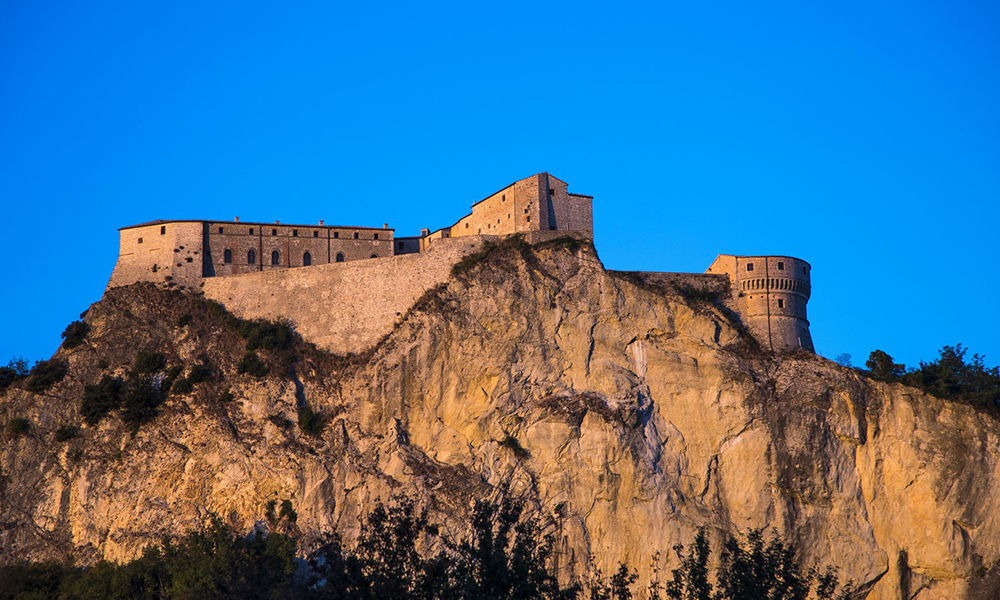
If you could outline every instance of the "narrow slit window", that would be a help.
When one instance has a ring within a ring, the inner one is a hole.
[[[374,240],[378,240],[379,239],[379,235],[378,233],[374,233]]]
[[[218,232],[219,234],[223,234],[224,232],[224,228],[222,227],[218,227]]]
[[[160,234],[163,235],[166,233],[166,226],[161,226],[160,229]]]
[[[782,299],[778,299],[777,304],[779,309],[780,308],[784,308],[784,300]]]
[[[254,228],[250,228],[249,230],[249,234],[252,235],[254,234]]]
[[[334,239],[339,239],[339,232],[334,232],[333,235]]]
[[[298,231],[296,228],[292,233],[293,237],[297,237],[298,235]]]
[[[139,237],[137,241],[138,244],[142,244],[143,242],[143,238]]]

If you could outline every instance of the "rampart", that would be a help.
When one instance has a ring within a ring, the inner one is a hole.
[[[425,252],[379,259],[319,265],[306,269],[286,269],[204,279],[203,289],[206,297],[221,303],[230,311],[243,318],[287,319],[293,322],[302,336],[322,348],[337,354],[355,353],[364,351],[390,332],[401,318],[425,292],[448,279],[453,265],[465,255],[475,251],[492,238],[477,236],[436,244]]]

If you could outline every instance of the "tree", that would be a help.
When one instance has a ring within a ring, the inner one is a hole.
[[[838,364],[845,367],[852,368],[852,355],[849,353],[841,353],[836,356],[835,361]]]
[[[892,357],[882,350],[875,350],[871,352],[866,364],[869,375],[876,380],[890,383],[898,381],[901,376],[905,373],[905,365],[894,363]]]

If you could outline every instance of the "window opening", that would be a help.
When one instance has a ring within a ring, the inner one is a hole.
[[[354,232],[354,239],[359,239],[359,234],[358,232]]]
[[[139,237],[137,241],[138,244],[142,244],[143,242],[143,238]]]
[[[782,299],[778,299],[778,308],[783,308],[784,306],[784,300]]]
[[[373,254],[369,257],[372,258],[378,258],[378,255],[377,254]]]
[[[233,254],[231,249],[225,249],[224,252],[224,263],[228,263],[226,264],[232,263],[233,259]]]
[[[249,230],[249,234],[252,235],[254,234],[254,228],[250,228]]]
[[[219,234],[223,234],[224,232],[224,228],[222,227],[218,227],[218,232]]]
[[[319,236],[318,231],[314,231],[313,233],[313,237],[315,238]]]
[[[335,262],[340,263],[345,261],[345,259],[344,254],[338,252],[335,258]]]
[[[378,233],[374,233],[374,240],[378,240],[379,239],[379,235]]]
[[[160,229],[160,234],[163,235],[166,233],[166,226],[161,226]]]
[[[273,251],[271,254],[271,265],[280,265],[280,253],[277,251]]]
[[[276,229],[272,229],[272,233],[271,234],[272,236],[276,236],[277,235],[277,231]]]
[[[779,270],[784,270],[784,263],[780,261],[777,264],[778,271]]]
[[[292,235],[295,237],[299,236],[298,235],[298,230],[296,229],[295,231],[294,229]]]
[[[746,271],[753,271],[754,269],[754,264],[752,263],[747,263],[746,267]]]
[[[339,239],[339,232],[334,232],[333,236],[335,240],[336,239]]]
[[[250,251],[249,249],[247,256],[247,260],[248,264],[252,265],[256,264],[256,254],[255,250],[251,249]]]

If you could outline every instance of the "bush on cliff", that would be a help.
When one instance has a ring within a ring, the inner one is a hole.
[[[75,348],[81,344],[89,332],[90,328],[84,321],[72,321],[65,329],[62,333],[63,343],[63,347],[69,349]]]
[[[11,385],[27,377],[30,372],[27,361],[22,357],[17,357],[10,360],[6,366],[0,366],[0,393],[2,393]]]
[[[30,423],[26,418],[14,417],[8,420],[6,427],[6,432],[13,437],[19,437],[27,433],[30,429]]]
[[[110,412],[119,408],[121,404],[121,397],[122,383],[120,379],[104,375],[98,383],[85,386],[81,408],[81,416],[88,425],[95,426]]]
[[[269,368],[254,352],[250,351],[245,354],[238,365],[237,370],[239,374],[249,374],[254,377],[259,378],[265,377],[269,372]]]
[[[54,358],[49,360],[38,362],[32,370],[27,382],[26,388],[33,393],[41,393],[62,380],[68,371],[68,363]]]

